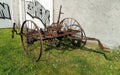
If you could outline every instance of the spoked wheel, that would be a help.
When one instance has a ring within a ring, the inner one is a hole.
[[[77,47],[83,47],[86,43],[87,39],[86,41],[86,35],[84,31],[80,25],[75,19],[71,18],[66,18],[64,19],[60,22],[61,28],[62,26],[61,31],[74,30],[80,31],[75,34],[72,34],[72,37],[75,39],[72,39],[72,44]]]
[[[21,29],[21,40],[24,51],[27,56],[34,61],[38,62],[40,60],[42,53],[43,44],[42,41],[42,37],[40,31],[38,27],[34,22],[30,20],[27,20],[23,22]]]

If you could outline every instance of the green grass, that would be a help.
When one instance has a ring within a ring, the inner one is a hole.
[[[74,49],[70,48],[62,50],[54,49],[55,48],[48,50],[50,51],[44,51],[43,55],[40,62],[33,62],[28,58],[25,56],[21,45],[20,36],[15,35],[15,39],[11,39],[11,29],[0,29],[0,75],[120,75],[120,50],[112,50],[111,53],[106,53],[101,51],[97,48],[94,50],[84,47],[83,49],[78,49],[80,48]],[[44,46],[45,48],[47,47],[45,46]],[[49,48],[48,46],[47,48]]]

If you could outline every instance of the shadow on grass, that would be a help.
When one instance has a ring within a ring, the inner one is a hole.
[[[80,48],[81,47],[76,47],[69,45],[62,45],[64,46],[54,47],[50,47],[46,48],[45,52],[46,51],[49,51],[53,49],[60,50],[62,51],[61,54],[65,53],[67,51],[72,51],[78,49],[85,51],[96,53],[104,56],[105,59],[111,61],[111,59],[107,57],[108,56],[104,53],[106,52],[96,50],[90,49],[86,47]],[[58,57],[56,55],[51,52],[49,53],[51,54],[56,57]]]
[[[99,51],[87,48],[88,47],[83,47],[82,50],[91,52],[103,55],[105,59],[111,61],[111,59],[107,57],[108,56],[104,53],[106,52],[100,51]]]

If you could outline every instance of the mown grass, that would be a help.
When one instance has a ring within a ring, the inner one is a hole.
[[[23,50],[21,45],[20,36],[15,35],[15,39],[11,39],[11,29],[0,29],[0,75],[120,75],[120,50],[112,50],[111,53],[107,53],[103,52],[97,48],[95,50],[85,47],[82,49],[77,48],[75,49],[71,48],[60,50],[62,49],[57,49],[53,48],[49,50],[44,51],[40,62],[33,62],[28,58],[24,55]],[[46,49],[50,48],[45,46],[44,45],[45,49]]]

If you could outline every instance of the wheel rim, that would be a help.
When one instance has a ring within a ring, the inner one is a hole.
[[[71,18],[66,18],[64,19],[60,22],[61,28],[62,26],[61,31],[66,31],[70,29],[74,30],[78,30],[79,32],[75,34],[71,35],[76,38],[81,38],[79,40],[77,39],[72,40],[72,44],[77,47],[83,47],[86,43],[87,39],[86,41],[86,35],[84,31],[80,25],[75,19]]]
[[[32,21],[31,20],[27,20],[23,22],[21,29],[21,40],[24,51],[28,58],[29,57],[31,59],[33,60],[31,61],[36,61],[36,62],[40,60],[42,53],[42,48],[43,44],[42,43],[42,39],[40,31],[36,24]]]

